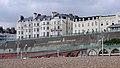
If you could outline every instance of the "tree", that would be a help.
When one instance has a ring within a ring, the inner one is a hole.
[[[11,33],[11,29],[10,28],[6,28],[6,33]]]
[[[16,31],[14,27],[11,28],[11,33],[14,34],[16,34]]]
[[[0,33],[3,33],[3,27],[0,27]]]

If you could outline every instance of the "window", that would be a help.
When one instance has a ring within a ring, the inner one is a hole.
[[[101,26],[103,26],[103,22],[101,22]]]
[[[29,28],[31,26],[29,23]]]
[[[58,29],[60,29],[60,26],[58,26]]]
[[[92,29],[92,32],[94,32],[94,29]]]
[[[20,40],[20,35],[19,38]]]
[[[56,21],[54,21],[54,24],[56,24]]]
[[[89,33],[89,29],[87,29],[87,33]]]
[[[47,30],[49,30],[49,27],[47,27]]]
[[[84,24],[82,24],[82,27],[84,27]]]
[[[47,32],[47,36],[49,36],[49,32]]]
[[[31,38],[31,35],[29,35],[29,38]]]
[[[83,30],[82,28],[82,32],[85,32],[84,28]]]
[[[106,25],[109,25],[107,22]]]
[[[37,38],[39,38],[39,34],[37,34]]]
[[[43,36],[45,36],[45,32],[43,32]]]
[[[45,25],[45,22],[43,22],[43,25]]]
[[[23,39],[23,36],[21,36],[21,39]]]
[[[80,23],[79,26],[80,28]]]
[[[76,28],[76,23],[75,26]]]
[[[36,23],[34,23],[34,26],[36,26]]]
[[[106,21],[106,25],[108,25],[108,21]]]
[[[34,28],[34,33],[36,30],[36,28]]]
[[[95,24],[97,27],[97,22],[95,20]]]
[[[25,35],[25,38],[27,38],[27,35]]]
[[[37,26],[39,26],[39,23],[37,23]]]
[[[49,25],[49,22],[47,22],[47,25]]]
[[[27,28],[26,31],[27,33]]]
[[[89,22],[88,25],[89,27]]]
[[[80,34],[80,29],[79,32]]]
[[[58,24],[60,24],[60,21],[58,21]]]
[[[92,21],[92,26],[94,26],[94,23]]]
[[[18,31],[18,34],[20,34],[20,31]]]
[[[77,30],[75,30],[75,33],[77,33]]]
[[[114,23],[111,24],[114,25]]]
[[[29,31],[30,32],[31,32],[30,28]]]
[[[45,30],[45,27],[43,27],[43,30]]]
[[[23,31],[21,31],[21,34],[23,34]]]
[[[37,32],[39,32],[39,28],[37,28]]]
[[[23,29],[23,27],[20,28]]]
[[[35,39],[35,35],[34,33],[34,37]]]
[[[98,31],[96,27],[96,33]]]
[[[56,26],[54,26],[55,31],[56,30]]]
[[[26,23],[24,26],[25,27],[27,27]]]
[[[58,32],[58,37],[60,34],[60,32]]]

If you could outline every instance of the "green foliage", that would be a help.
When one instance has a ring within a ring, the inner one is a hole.
[[[108,40],[104,41],[104,44],[109,45],[120,44],[120,39],[110,39],[112,40]]]

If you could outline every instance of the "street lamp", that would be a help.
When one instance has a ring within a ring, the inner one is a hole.
[[[103,51],[104,51],[103,42],[103,36],[102,38],[102,57],[104,52]]]
[[[57,50],[57,55],[59,58],[59,51],[61,50]]]
[[[104,35],[102,34],[101,38],[102,50],[102,57],[104,53],[104,42],[103,44],[104,39]]]
[[[18,41],[16,41],[17,49],[17,59],[19,56],[19,48],[18,50],[20,42]]]
[[[26,55],[26,50],[25,50],[27,46],[27,44],[25,44],[24,51],[26,57],[24,58],[28,57]]]

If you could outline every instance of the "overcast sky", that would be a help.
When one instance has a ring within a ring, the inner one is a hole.
[[[16,27],[16,25],[20,15],[23,15],[25,17],[33,16],[31,15],[35,12],[43,14],[50,15],[52,11],[56,11],[60,13],[72,13],[79,16],[85,16],[100,15],[115,14],[115,13],[120,11],[120,0],[0,0],[0,26],[2,26],[6,28],[7,27]]]

